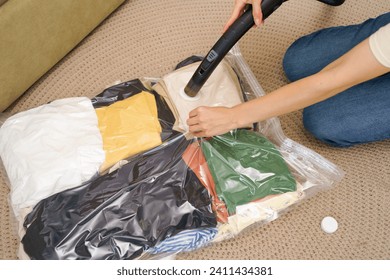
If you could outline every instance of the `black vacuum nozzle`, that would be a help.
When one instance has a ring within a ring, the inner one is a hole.
[[[215,44],[201,63],[186,86],[184,90],[187,95],[191,97],[195,97],[201,88],[223,58],[228,52],[250,28],[254,26],[254,22],[251,5],[248,5],[248,9],[234,22]],[[263,15],[263,19],[265,19],[275,11],[285,0],[263,0],[261,6]]]
[[[251,5],[248,5],[248,9],[234,22],[215,44],[201,63],[186,86],[184,90],[187,95],[191,97],[195,97],[214,70],[229,51],[239,40],[244,34],[254,26],[254,22]],[[262,0],[261,7],[264,21],[268,17],[287,0]],[[329,5],[336,6],[343,4],[345,0],[317,0]]]

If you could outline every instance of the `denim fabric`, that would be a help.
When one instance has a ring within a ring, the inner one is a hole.
[[[303,109],[303,121],[306,129],[319,139],[331,145],[343,147],[351,146],[355,144],[377,141],[390,138],[390,73],[381,76],[348,89],[328,99]],[[303,37],[294,42],[287,51],[283,61],[283,65],[286,75],[290,81],[295,81],[313,74],[344,54],[383,26],[390,23],[390,12],[376,18],[368,20],[360,24],[355,25],[327,28]]]

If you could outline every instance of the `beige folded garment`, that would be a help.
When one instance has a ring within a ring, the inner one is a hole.
[[[217,242],[237,236],[240,232],[256,223],[260,224],[269,222],[277,218],[279,214],[294,204],[303,199],[305,195],[301,184],[297,183],[297,190],[293,192],[289,192],[278,195],[272,195],[260,201],[256,201],[243,205],[238,206],[236,209],[236,214],[229,217],[227,223],[218,223],[218,233],[212,242]]]
[[[185,133],[188,138],[192,138],[188,131],[188,127],[186,123],[190,111],[200,106],[219,106],[232,107],[243,102],[242,92],[239,81],[236,74],[227,62],[224,59],[217,67],[196,96],[192,98],[185,95],[184,90],[185,87],[200,63],[201,62],[194,63],[181,68],[164,76],[153,88],[157,93],[164,97],[174,115],[176,120],[173,129]]]

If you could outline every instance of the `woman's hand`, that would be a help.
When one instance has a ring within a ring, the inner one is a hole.
[[[189,127],[189,132],[193,135],[197,137],[209,137],[226,133],[227,132],[238,127],[238,125],[236,122],[236,118],[234,115],[233,109],[225,107],[210,107],[202,106],[192,110],[189,114],[189,119],[187,120],[187,124]]]
[[[227,23],[226,23],[224,27],[223,32],[225,32],[230,26],[244,11],[246,4],[252,4],[252,11],[254,19],[256,26],[260,26],[262,23],[262,15],[261,4],[262,0],[235,0],[235,5],[231,16]]]

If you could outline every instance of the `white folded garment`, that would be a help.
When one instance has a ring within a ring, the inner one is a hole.
[[[10,183],[11,205],[17,218],[21,208],[32,207],[41,200],[51,195],[69,188],[75,187],[88,180],[97,173],[105,157],[102,139],[98,126],[97,116],[90,100],[84,97],[77,97],[58,100],[17,114],[7,119],[0,129],[0,155],[6,170]]]

